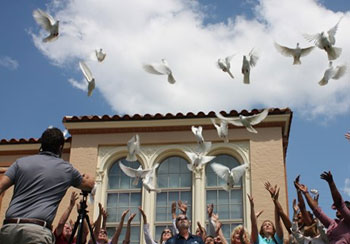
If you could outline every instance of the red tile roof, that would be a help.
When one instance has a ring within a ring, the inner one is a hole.
[[[117,115],[109,116],[111,115],[96,116],[98,115],[84,116],[66,116],[62,119],[64,123],[77,122],[86,122],[109,121],[119,121],[142,120],[154,120],[177,119],[200,118],[209,118],[216,117],[215,112],[211,111],[206,114],[201,111],[196,114],[190,112],[186,114],[180,113],[175,114],[168,113],[164,115],[159,113],[153,115],[147,114],[143,115],[137,114],[131,115],[133,116],[127,115],[121,116]],[[23,138],[17,139],[12,138],[12,139],[0,139],[0,145],[9,144],[23,144],[40,143],[38,138],[33,138],[25,139]],[[229,116],[236,116],[243,115],[247,116],[252,115],[259,113],[263,111],[263,109],[254,109],[250,111],[244,110],[240,112],[235,111],[237,110],[232,110],[229,112],[224,111],[220,111],[221,114],[226,117]],[[291,114],[292,117],[292,111],[288,108],[269,108],[269,115]],[[71,137],[66,138],[66,142],[71,142]]]
[[[64,123],[77,122],[86,122],[109,121],[118,121],[141,120],[152,120],[173,119],[177,119],[200,118],[207,118],[216,117],[214,111],[210,111],[210,112],[206,114],[202,111],[195,114],[190,112],[186,114],[180,113],[175,114],[168,113],[164,115],[159,113],[153,115],[147,114],[143,115],[137,114],[131,116],[127,115],[122,116],[116,115],[111,116],[107,115],[99,116],[95,115],[85,116],[66,116],[62,119]],[[263,109],[254,109],[250,111],[244,110],[240,111],[242,112],[238,112],[235,110],[231,110],[230,112],[222,111],[220,113],[225,116],[236,116],[243,115],[247,116],[252,115],[259,113],[263,111]],[[278,109],[280,108],[269,108],[269,115],[276,114],[274,115],[283,114],[292,114],[292,111],[288,108]]]

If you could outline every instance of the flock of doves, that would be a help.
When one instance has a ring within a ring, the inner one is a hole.
[[[250,133],[258,133],[252,126],[257,124],[264,120],[267,117],[269,110],[265,109],[260,113],[254,115],[248,116],[241,115],[238,117],[229,118],[225,117],[219,113],[215,114],[220,121],[220,125],[216,124],[216,119],[212,118],[210,119],[217,130],[218,136],[223,139],[225,143],[229,143],[228,136],[228,124],[230,123],[236,126],[244,126]],[[203,130],[201,125],[197,127],[193,126],[191,128],[197,142],[198,147],[195,152],[185,151],[186,154],[190,160],[190,164],[187,164],[188,169],[193,172],[200,172],[206,164],[214,159],[216,157],[207,155],[211,148],[212,143],[204,140],[202,133]],[[218,163],[212,162],[210,165],[213,170],[218,176],[224,180],[226,184],[222,185],[224,190],[229,191],[237,184],[248,168],[248,164],[245,163],[239,166],[230,169],[226,166]],[[122,171],[128,176],[134,178],[133,183],[136,186],[141,178],[143,185],[147,191],[161,192],[153,184],[153,180],[155,172],[159,165],[158,163],[152,169],[143,169],[141,165],[137,170],[126,166],[119,161],[119,165]],[[128,153],[126,159],[127,161],[132,162],[137,161],[137,154],[141,153],[140,144],[140,139],[138,133],[128,141],[127,146]]]
[[[312,46],[304,48],[300,48],[298,42],[296,48],[291,48],[274,43],[277,50],[283,55],[289,57],[293,57],[293,65],[301,64],[300,58],[309,54],[314,48],[316,46],[321,49],[325,50],[327,54],[329,62],[329,66],[324,73],[324,77],[319,81],[319,85],[323,86],[327,84],[330,79],[338,79],[342,77],[346,71],[347,67],[346,65],[339,65],[334,67],[332,61],[336,59],[340,56],[342,49],[334,46],[335,44],[335,35],[342,17],[337,24],[332,28],[326,32],[323,32],[312,35],[304,34],[305,39],[310,42],[314,42],[315,46]],[[59,33],[59,21],[54,19],[51,15],[40,9],[33,10],[33,17],[37,23],[51,34],[42,40],[46,42],[57,40]],[[144,70],[152,74],[161,75],[166,75],[169,83],[173,85],[176,81],[167,61],[163,59],[158,63],[144,64],[143,66]],[[248,84],[250,83],[250,69],[255,66],[259,58],[258,54],[253,48],[248,55],[243,55],[243,62],[241,71],[243,75],[243,83]],[[88,96],[91,96],[93,91],[95,88],[95,79],[93,76],[91,71],[84,61],[80,61],[79,64],[81,70],[88,83]],[[231,59],[236,55],[232,55],[225,58],[219,58],[216,63],[218,68],[227,73],[233,80],[235,76],[230,72],[231,65]],[[106,56],[102,49],[95,50],[96,57],[99,62],[102,62]]]

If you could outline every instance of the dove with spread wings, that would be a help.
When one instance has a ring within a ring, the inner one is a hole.
[[[224,188],[227,192],[228,191],[233,188],[235,184],[237,184],[246,171],[249,167],[248,164],[243,164],[239,166],[229,169],[228,167],[218,163],[213,162],[210,166],[217,175],[218,176],[224,180],[226,184],[225,184]]]

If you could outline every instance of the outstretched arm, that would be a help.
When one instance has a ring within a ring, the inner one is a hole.
[[[75,203],[78,198],[78,194],[76,192],[72,192],[71,194],[70,203],[68,207],[64,212],[61,217],[55,230],[55,232],[56,236],[60,236],[62,233],[64,226],[68,219],[70,215],[72,210],[74,207]]]
[[[333,220],[324,214],[319,208],[317,203],[311,196],[308,191],[308,189],[305,185],[298,183],[296,183],[296,185],[297,189],[301,191],[304,195],[306,199],[308,204],[312,210],[315,215],[321,222],[326,228],[333,222]]]
[[[143,221],[143,226],[144,236],[146,244],[158,244],[152,239],[151,234],[149,228],[149,224],[147,222],[147,217],[142,208],[139,206],[138,208],[142,217]]]
[[[282,207],[278,200],[278,198],[279,188],[277,191],[277,185],[274,187],[271,186],[270,182],[266,182],[265,185],[265,190],[266,188],[269,192],[273,201],[275,206],[275,210],[277,210],[278,214],[282,219],[282,221],[287,230],[289,234],[291,234],[291,230],[290,229],[292,226],[292,224],[289,218],[284,212]]]
[[[129,211],[129,209],[128,209],[126,210],[125,210],[122,214],[120,222],[117,228],[116,227],[116,231],[112,238],[111,243],[112,244],[117,244],[118,242],[119,237],[122,230],[125,217]]]
[[[108,214],[106,210],[104,209],[103,208],[102,215],[102,229],[106,230],[106,225]]]
[[[299,184],[300,176],[299,174],[294,181],[294,186],[296,187],[298,200],[298,205],[303,218],[304,223],[306,226],[310,226],[313,223],[311,218],[306,209],[306,208],[305,204],[304,199],[301,192],[296,185],[297,184]]]
[[[257,221],[254,208],[254,202],[253,197],[248,194],[247,195],[250,202],[251,210],[251,223],[252,227],[251,232],[251,242],[255,244],[258,239],[258,232]]]
[[[178,234],[179,232],[176,226],[176,217],[177,219],[176,212],[176,202],[174,202],[176,201],[172,202],[171,208],[172,216],[172,224],[174,233]]]
[[[131,215],[130,216],[127,223],[127,227],[124,240],[123,243],[124,244],[129,244],[130,242],[130,235],[131,223],[134,218],[136,215],[136,213],[134,213]]]
[[[346,207],[341,195],[338,190],[333,179],[333,177],[330,171],[326,172],[323,172],[320,177],[324,180],[328,182],[332,196],[334,203],[334,204],[337,209],[341,214],[344,219],[347,223],[350,223],[350,210]]]
[[[101,203],[98,204],[99,208],[99,213],[98,217],[94,223],[94,234],[93,232],[95,239],[97,239],[101,228],[101,221],[103,209]]]

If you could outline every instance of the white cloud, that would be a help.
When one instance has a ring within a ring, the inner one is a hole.
[[[255,7],[256,19],[247,19],[241,16],[234,17],[225,23],[204,25],[203,21],[205,14],[197,2],[182,0],[134,0],[126,1],[104,0],[97,1],[87,0],[70,0],[61,5],[56,0],[53,5],[57,11],[53,14],[60,21],[61,35],[57,41],[50,43],[41,43],[44,34],[33,35],[35,45],[57,65],[64,69],[80,60],[86,60],[96,79],[96,86],[115,111],[123,113],[192,112],[228,109],[248,109],[256,107],[289,107],[305,114],[333,116],[350,110],[350,91],[349,72],[341,80],[331,80],[327,86],[321,88],[318,83],[328,65],[326,53],[319,49],[315,50],[308,56],[301,59],[302,65],[293,67],[292,60],[281,55],[273,48],[273,40],[283,45],[294,47],[298,41],[302,47],[311,45],[302,37],[302,33],[314,34],[329,29],[335,25],[343,13],[335,13],[326,9],[315,0],[260,0],[260,5]],[[341,57],[335,61],[335,65],[343,63],[350,58],[350,38],[346,28],[350,23],[350,14],[346,12],[336,35],[336,46],[344,48]],[[162,57],[167,59],[177,81],[174,85],[167,84],[166,77],[148,74],[142,68],[142,64],[148,62],[158,62]],[[248,53],[254,47],[261,55],[256,67],[252,69],[250,86],[243,84],[240,70],[243,55]],[[232,80],[228,75],[217,69],[215,63],[218,58],[233,54],[237,54],[232,60],[232,72],[236,78]],[[104,63],[99,63],[91,59],[91,53],[100,46],[108,53]]]
[[[18,67],[19,66],[18,61],[17,61],[10,57],[6,56],[2,56],[1,58],[0,56],[0,66],[4,67],[10,70],[16,70]]]
[[[350,195],[350,178],[346,178],[345,181],[344,190],[343,188],[344,193],[348,195],[349,197]]]
[[[72,86],[81,90],[87,92],[87,88],[88,86],[87,82],[82,81],[80,82],[77,81],[71,78],[69,79],[68,80],[68,81]]]

